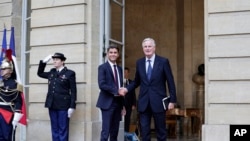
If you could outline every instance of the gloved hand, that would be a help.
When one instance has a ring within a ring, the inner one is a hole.
[[[49,55],[43,59],[43,63],[47,63],[51,60],[52,56],[51,54]]]
[[[13,128],[15,128],[17,125],[20,119],[22,118],[23,114],[15,112],[14,115],[14,117],[12,121]]]
[[[71,108],[69,108],[68,111],[68,117],[69,119],[72,115],[75,109]]]
[[[18,123],[18,121],[14,120],[13,119],[12,124],[14,129],[15,129]]]

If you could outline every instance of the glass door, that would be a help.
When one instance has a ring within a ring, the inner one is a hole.
[[[101,4],[101,33],[102,39],[103,39],[101,44],[102,46],[102,62],[105,62],[107,58],[106,57],[106,49],[111,45],[115,45],[119,47],[120,49],[120,57],[118,62],[124,69],[125,43],[125,0],[100,0]]]

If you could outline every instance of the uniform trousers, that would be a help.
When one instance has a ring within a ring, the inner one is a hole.
[[[11,141],[12,138],[13,128],[11,120],[9,124],[7,123],[6,122],[4,118],[3,118],[1,114],[0,115],[0,141]]]
[[[69,135],[69,121],[68,114],[67,110],[57,110],[49,109],[49,112],[51,124],[52,137],[52,141],[68,141]]]

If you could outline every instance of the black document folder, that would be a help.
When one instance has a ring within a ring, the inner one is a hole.
[[[165,110],[168,110],[168,106],[170,101],[170,96],[168,96],[162,99],[163,106]]]

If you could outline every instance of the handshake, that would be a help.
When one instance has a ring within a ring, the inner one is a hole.
[[[127,88],[123,87],[121,87],[118,92],[119,95],[121,96],[125,96],[128,91]]]

